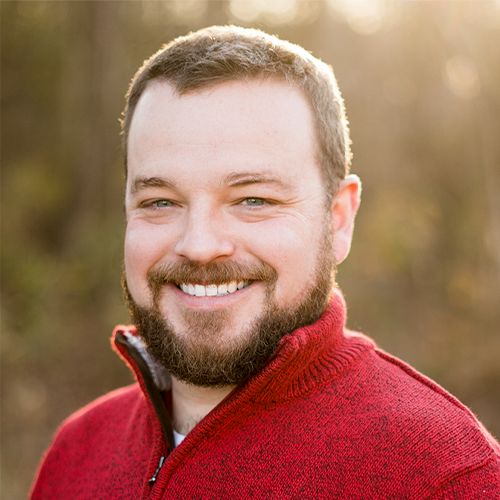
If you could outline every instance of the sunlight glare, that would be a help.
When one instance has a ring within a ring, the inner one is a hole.
[[[288,24],[294,20],[297,14],[298,9],[296,0],[275,0],[272,2],[268,2],[265,9],[264,14],[266,19],[270,24],[277,25],[284,24]]]
[[[200,18],[204,15],[207,8],[207,0],[176,0],[169,2],[170,7],[175,16],[177,20],[188,22]]]
[[[231,13],[239,19],[243,21],[250,22],[255,21],[261,14],[265,7],[265,0],[231,0],[229,6]]]
[[[449,58],[446,62],[443,73],[444,79],[450,89],[455,95],[464,99],[470,99],[475,97],[479,94],[480,88],[480,83],[477,68],[474,62],[470,57],[463,55],[460,55]]]
[[[264,0],[231,0],[229,6],[231,13],[239,19],[246,22],[254,22],[258,20],[270,26],[291,25],[296,25],[308,23],[317,18],[318,6],[317,2],[293,0],[275,0],[271,2]]]
[[[347,21],[352,30],[356,33],[362,35],[370,35],[375,33],[381,28],[386,6],[386,0],[329,0],[330,5],[338,12],[342,14]]]

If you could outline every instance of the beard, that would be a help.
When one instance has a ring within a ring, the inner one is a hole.
[[[277,271],[263,261],[257,264],[238,264],[234,262],[212,262],[202,266],[192,262],[180,262],[154,267],[148,272],[148,282],[153,298],[151,307],[142,307],[135,302],[129,290],[124,275],[123,285],[131,319],[142,338],[150,355],[172,375],[177,379],[196,386],[205,387],[220,387],[240,384],[261,368],[275,352],[282,338],[297,329],[315,323],[323,314],[328,304],[334,279],[333,245],[327,229],[317,258],[314,280],[294,304],[281,307],[274,297],[277,279]],[[165,284],[196,283],[220,284],[242,280],[259,280],[266,285],[264,312],[245,325],[243,330],[236,335],[224,335],[224,331],[232,329],[232,310],[203,311],[183,310],[182,315],[186,327],[184,331],[177,331],[159,307],[161,290]]]

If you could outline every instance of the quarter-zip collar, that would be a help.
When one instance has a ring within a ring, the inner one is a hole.
[[[118,326],[114,332],[114,345],[120,355],[132,369],[146,399],[154,431],[154,447],[150,475],[159,478],[154,490],[165,487],[168,477],[198,443],[224,421],[226,415],[237,412],[239,408],[255,405],[259,407],[283,403],[303,396],[307,393],[323,386],[341,373],[353,362],[373,347],[371,341],[360,342],[352,338],[362,336],[345,330],[346,308],[342,293],[337,288],[332,294],[330,303],[322,317],[315,324],[298,329],[283,337],[275,353],[262,368],[246,381],[238,386],[197,425],[175,451],[173,431],[164,393],[170,389],[170,378],[164,369],[150,357],[134,327]],[[161,462],[164,470],[159,474],[158,466]],[[161,458],[170,454],[167,460]]]

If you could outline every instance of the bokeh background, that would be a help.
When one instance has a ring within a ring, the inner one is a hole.
[[[370,334],[380,346],[415,366],[464,401],[498,438],[500,428],[500,2],[347,0],[317,1],[295,0],[178,1],[1,1],[1,12],[2,254],[2,499],[25,499],[40,458],[60,422],[78,408],[110,390],[132,382],[132,376],[108,346],[113,325],[129,321],[120,289],[124,224],[122,203],[123,179],[118,122],[128,84],[139,65],[166,41],[207,25],[231,23],[260,28],[301,45],[333,66],[346,102],[352,130],[354,158],[352,170],[364,181],[363,203],[359,213],[351,257],[340,267],[338,279],[349,303],[349,327]]]

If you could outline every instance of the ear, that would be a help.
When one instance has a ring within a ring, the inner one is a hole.
[[[357,175],[351,174],[340,182],[338,192],[332,203],[332,220],[333,242],[335,264],[341,263],[347,256],[350,250],[354,225],[354,220],[360,203],[361,189],[361,182]]]

